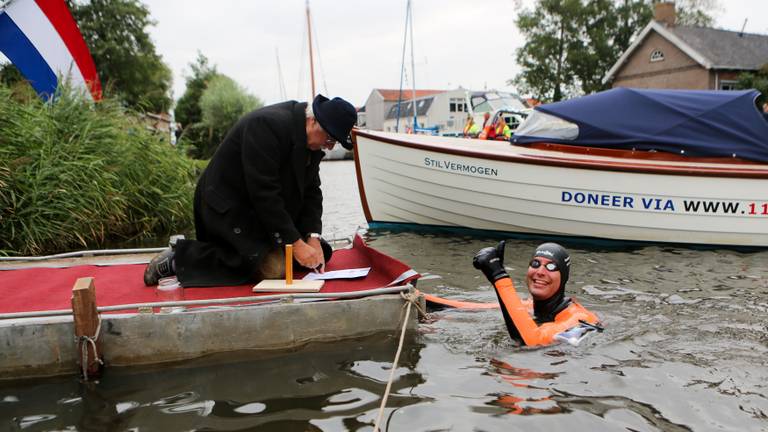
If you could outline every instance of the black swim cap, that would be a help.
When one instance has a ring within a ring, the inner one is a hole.
[[[534,299],[534,313],[537,322],[541,323],[554,321],[558,313],[568,307],[572,300],[565,297],[565,286],[569,278],[570,266],[570,257],[565,248],[555,243],[545,243],[538,246],[534,252],[533,257],[542,257],[547,258],[556,264],[561,275],[560,285],[558,291],[549,298],[540,300]]]
[[[566,249],[557,243],[548,242],[550,243],[544,243],[538,246],[534,252],[533,257],[542,257],[547,258],[556,264],[561,275],[560,291],[564,291],[565,285],[569,279],[570,261],[570,257]]]

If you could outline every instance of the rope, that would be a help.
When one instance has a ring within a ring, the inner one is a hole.
[[[418,300],[420,296],[417,291],[414,293],[405,293],[401,291],[400,294],[404,300],[409,302],[414,305],[421,314],[422,317],[428,317],[428,314],[425,308],[420,304]]]
[[[75,336],[75,344],[81,343],[81,362],[83,378],[86,382],[88,379],[88,375],[87,371],[90,363],[88,359],[89,358],[88,351],[88,343],[93,348],[95,359],[100,365],[104,365],[102,359],[99,357],[96,344],[100,333],[100,329],[102,321],[100,316],[98,316],[98,323],[94,336]]]
[[[389,396],[394,376],[402,349],[409,316],[410,313],[411,305],[415,305],[419,311],[425,311],[418,302],[418,296],[412,293],[405,294],[401,292],[400,296],[407,302],[402,306],[406,308],[405,316],[402,323],[402,328],[397,350],[393,362],[389,378],[386,386],[373,432],[378,432],[388,397]]]

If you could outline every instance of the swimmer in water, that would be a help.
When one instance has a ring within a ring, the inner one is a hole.
[[[565,297],[565,287],[569,277],[570,265],[570,256],[563,247],[555,243],[545,243],[538,246],[533,255],[526,274],[526,282],[533,301],[533,317],[529,312],[530,308],[518,296],[512,281],[503,266],[505,242],[501,241],[496,247],[488,247],[481,250],[474,256],[473,263],[474,267],[481,270],[494,287],[499,300],[504,320],[510,335],[513,339],[527,346],[547,345],[559,340],[557,336],[577,328],[602,331],[598,317],[571,298]]]

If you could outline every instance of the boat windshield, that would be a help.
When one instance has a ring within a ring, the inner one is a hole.
[[[570,122],[549,114],[534,110],[530,114],[515,131],[516,135],[534,136],[539,138],[569,140],[575,140],[579,135],[579,128],[577,124]]]
[[[501,109],[516,111],[523,110],[527,108],[526,104],[518,97],[510,93],[496,92],[484,92],[486,93],[474,94],[471,98],[471,102],[474,113],[495,112]]]

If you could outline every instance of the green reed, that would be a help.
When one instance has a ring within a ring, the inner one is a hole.
[[[143,236],[155,236],[187,230],[192,224],[192,200],[196,170],[194,163],[170,145],[166,137],[148,129],[135,114],[127,111],[114,101],[108,100],[93,104],[71,90],[63,89],[53,103],[45,103],[37,99],[20,97],[10,89],[0,86],[0,251],[11,255],[47,254],[80,248],[100,247],[109,242]]]

